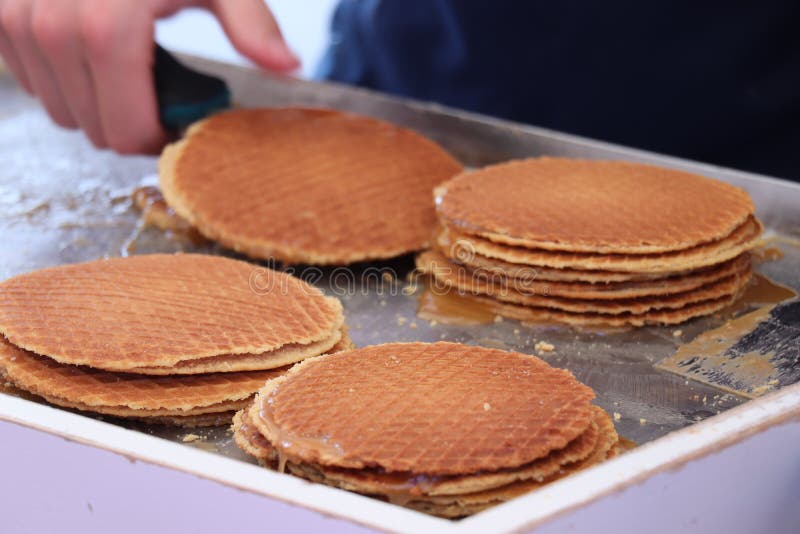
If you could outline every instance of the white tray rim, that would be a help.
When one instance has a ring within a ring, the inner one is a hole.
[[[210,452],[183,445],[50,406],[0,393],[0,420],[56,435],[68,440],[121,455],[131,460],[140,461],[187,473],[231,487],[299,506],[327,515],[383,531],[430,531],[459,533],[510,532],[530,529],[587,504],[640,483],[657,474],[681,468],[687,463],[723,449],[774,426],[800,419],[800,383],[781,389],[643,445],[613,460],[576,474],[464,520],[448,521],[345,491],[309,482]]]

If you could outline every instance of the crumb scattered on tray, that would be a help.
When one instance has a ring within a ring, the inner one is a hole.
[[[676,330],[674,330],[672,334],[675,337],[680,337],[682,334],[682,330],[678,329]]]
[[[403,295],[407,296],[411,295],[415,293],[417,289],[417,285],[415,284],[410,284],[405,286],[402,290]]]
[[[536,343],[535,347],[534,347],[537,352],[551,352],[555,350],[555,346],[553,344],[543,341],[539,341],[541,342]]]
[[[182,441],[185,443],[189,443],[194,442],[201,439],[200,435],[195,434],[191,433],[187,434],[182,437]]]
[[[621,414],[618,412],[613,412],[613,417],[615,421],[620,421],[621,419]]]

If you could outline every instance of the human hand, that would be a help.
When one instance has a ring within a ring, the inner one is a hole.
[[[0,52],[8,68],[27,92],[39,98],[52,119],[62,127],[83,129],[94,145],[100,148],[108,147],[121,153],[156,153],[167,140],[159,122],[152,70],[154,58],[154,21],[189,6],[207,8],[216,16],[235,48],[259,66],[275,71],[286,72],[298,68],[299,62],[286,45],[274,17],[262,0],[0,0]]]

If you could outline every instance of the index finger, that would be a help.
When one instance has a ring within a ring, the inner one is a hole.
[[[126,3],[98,1],[90,3],[93,9],[83,13],[82,32],[85,51],[97,97],[97,104],[102,125],[108,146],[121,153],[153,153],[158,151],[166,141],[166,136],[159,121],[153,74],[154,51],[153,24],[148,12]]]

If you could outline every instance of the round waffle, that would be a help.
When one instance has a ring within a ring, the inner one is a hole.
[[[563,448],[551,452],[544,457],[517,468],[463,475],[427,477],[409,472],[388,473],[372,469],[346,469],[315,465],[314,470],[325,475],[335,485],[368,494],[386,494],[411,491],[413,487],[427,495],[457,495],[491,489],[524,480],[542,480],[556,473],[565,465],[583,460],[592,454],[601,438],[598,423],[592,420],[585,431]],[[252,422],[258,417],[258,402],[254,402],[247,408],[238,413],[234,421],[235,439],[242,449],[273,467],[277,465],[278,455],[274,448],[257,430]],[[601,409],[594,407],[595,419],[608,417]],[[308,469],[309,465],[304,463],[296,464],[287,462],[287,467],[293,466]]]
[[[450,241],[446,234],[436,234],[442,237],[442,242],[449,243],[449,247],[442,249],[435,246],[434,250],[455,262],[472,268],[500,274],[505,277],[527,280],[531,278],[531,271],[535,270],[535,280],[557,282],[581,282],[593,284],[605,284],[659,280],[670,276],[683,274],[687,271],[640,273],[627,271],[591,270],[564,268],[556,268],[544,266],[531,266],[483,256],[469,248],[470,241],[454,243]]]
[[[470,514],[537,488],[551,481],[603,461],[619,440],[608,415],[597,407],[593,407],[593,418],[586,430],[562,449],[553,451],[543,458],[518,468],[460,476],[447,476],[429,477],[412,473],[389,473],[373,469],[358,470],[335,468],[305,463],[286,462],[287,470],[303,478],[348,490],[381,497],[406,506],[445,517],[459,517]],[[239,412],[234,418],[234,437],[238,445],[249,454],[256,457],[260,463],[273,467],[277,467],[278,455],[274,448],[256,429],[251,420],[258,417],[259,401],[255,401],[250,407]]]
[[[743,258],[742,253],[729,261],[693,269],[659,272],[641,272],[602,270],[587,270],[567,268],[556,268],[538,265],[534,266],[510,262],[481,255],[470,249],[471,242],[460,242],[456,243],[450,242],[450,247],[442,249],[437,248],[433,249],[453,261],[471,268],[499,274],[507,278],[529,280],[533,269],[537,281],[560,282],[582,282],[597,285],[607,285],[625,282],[636,282],[659,281],[664,279],[700,273],[707,270],[714,270],[723,265],[736,262],[736,258]]]
[[[252,363],[254,354],[264,354],[282,349],[301,350],[293,359],[322,353],[319,343],[333,345],[343,320],[341,303],[337,299],[325,297],[319,290],[292,276],[222,257],[197,255],[147,255],[89,262],[46,269],[15,277],[0,284],[0,331],[14,345],[61,362],[114,371],[126,371],[175,366],[183,362],[202,361],[202,367],[195,367],[194,371],[232,370],[230,358],[208,359],[225,355],[245,355],[242,359]],[[264,367],[274,367],[275,361],[263,357]]]
[[[230,372],[271,369],[290,365],[309,357],[354,348],[352,343],[344,327],[325,340],[304,345],[289,344],[272,351],[259,354],[228,354],[193,360],[182,361],[170,367],[138,367],[125,370],[131,373],[153,375],[184,375],[214,372]]]
[[[431,475],[455,475],[517,467],[547,455],[551,450],[563,448],[587,429],[593,415],[589,403],[595,394],[566,371],[555,369],[533,356],[450,343],[398,343],[374,346],[306,360],[278,379],[269,381],[261,391],[260,415],[253,423],[287,461],[352,469],[381,468],[387,471],[409,471]]]
[[[676,309],[669,308],[652,310],[637,314],[628,312],[613,314],[590,312],[572,312],[551,308],[528,306],[500,301],[494,298],[481,296],[464,296],[465,299],[472,299],[492,310],[495,314],[529,323],[562,323],[574,326],[609,328],[634,326],[638,327],[650,325],[670,325],[679,324],[694,318],[710,315],[731,305],[739,294],[732,294],[723,297],[692,303]]]
[[[504,244],[545,250],[605,254],[637,253],[652,254],[682,250],[724,238],[745,222],[755,209],[746,191],[726,183],[681,171],[624,161],[597,161],[556,158],[538,158],[508,162],[460,174],[436,189],[437,209],[442,222],[465,233]]]
[[[493,283],[490,279],[480,276],[463,276],[459,271],[440,268],[431,271],[435,281],[445,291],[455,289],[461,294],[469,295],[488,296],[501,301],[537,308],[549,308],[578,313],[625,314],[641,314],[653,310],[678,309],[690,304],[736,295],[750,279],[750,267],[748,266],[739,271],[689,290],[653,296],[643,296],[635,298],[602,299],[584,298],[567,298],[539,293],[521,292],[513,288]]]
[[[511,296],[501,300],[526,303],[524,296],[557,297],[582,300],[588,299],[617,300],[668,295],[690,291],[748,271],[750,267],[750,256],[746,253],[734,259],[712,267],[660,278],[631,281],[600,283],[579,282],[564,282],[540,280],[538,269],[532,267],[509,270],[486,263],[486,267],[472,267],[455,263],[439,252],[429,251],[419,255],[416,260],[417,268],[421,271],[430,274],[447,286],[455,286],[465,292],[495,295],[515,293],[519,296],[515,299]],[[513,273],[514,277],[507,276],[507,272]]]
[[[676,251],[654,254],[607,254],[555,251],[514,246],[495,242],[481,237],[461,233],[451,228],[441,229],[436,238],[436,247],[449,256],[459,258],[476,254],[486,258],[496,259],[513,264],[531,266],[540,266],[552,269],[575,269],[579,270],[645,273],[674,273],[678,271],[692,270],[725,262],[754,247],[760,238],[763,228],[760,222],[753,217],[748,217],[743,224],[734,229],[732,233],[719,240]]]
[[[320,109],[250,109],[220,113],[191,127],[185,139],[166,148],[159,163],[160,185],[169,204],[203,234],[231,248],[257,258],[274,258],[293,263],[340,264],[395,256],[425,247],[436,219],[431,197],[432,188],[461,171],[460,164],[434,143],[409,130],[367,117]]]
[[[152,420],[165,419],[194,426],[204,422],[196,416],[216,416],[204,419],[211,421],[227,417],[229,421],[231,412],[243,407],[266,380],[282,375],[287,368],[264,371],[232,373],[220,373],[175,377],[154,377],[122,373],[115,373],[78,366],[60,364],[54,360],[25,351],[0,338],[0,368],[9,382],[21,389],[37,395],[56,405],[115,416]]]

